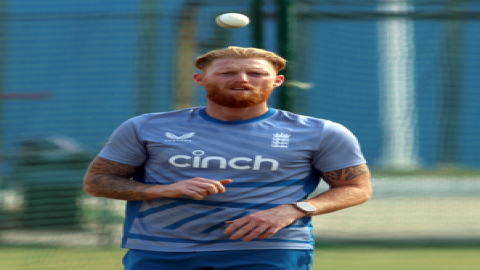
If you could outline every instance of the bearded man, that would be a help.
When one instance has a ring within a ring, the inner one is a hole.
[[[205,53],[196,60],[195,65],[201,72],[193,76],[194,81],[205,88],[207,95],[207,106],[162,113],[150,113],[127,120],[114,131],[105,147],[90,165],[84,180],[85,191],[94,196],[127,201],[122,247],[128,249],[123,261],[125,269],[234,270],[246,269],[251,270],[304,270],[311,269],[313,260],[314,237],[312,233],[311,217],[336,211],[366,202],[371,196],[370,174],[356,137],[344,126],[327,120],[304,116],[268,107],[267,102],[273,90],[284,82],[284,76],[277,73],[286,66],[286,60],[272,52],[254,48],[230,47]],[[318,186],[321,178],[329,185],[330,189],[316,196],[309,196]]]

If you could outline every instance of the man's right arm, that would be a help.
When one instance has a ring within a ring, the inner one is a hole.
[[[130,179],[141,169],[141,166],[135,166],[114,161],[100,157],[96,157],[90,165],[84,179],[84,190],[91,195],[97,197],[104,197],[114,199],[134,201],[142,200],[146,200],[164,197],[175,198],[185,196],[189,196],[197,200],[200,200],[209,195],[225,192],[225,185],[231,182],[230,178],[217,181],[198,177],[181,181],[168,185],[160,185],[144,184]]]
[[[104,197],[123,200],[144,200],[149,198],[145,193],[145,190],[152,186],[135,181],[130,180],[139,170],[141,167],[117,162],[101,157],[96,157],[90,165],[84,179],[84,190],[91,195],[97,197]]]

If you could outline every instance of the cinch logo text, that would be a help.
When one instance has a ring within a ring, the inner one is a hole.
[[[192,152],[193,157],[185,155],[175,155],[169,159],[169,163],[177,167],[210,168],[211,164],[215,164],[211,166],[218,166],[219,169],[226,169],[228,165],[228,167],[239,170],[245,170],[249,169],[256,170],[260,170],[262,164],[268,164],[271,171],[278,171],[279,163],[276,159],[264,158],[260,155],[256,155],[253,159],[246,157],[236,157],[229,160],[223,157],[218,156],[214,156],[202,157],[206,153],[201,150],[196,150]]]

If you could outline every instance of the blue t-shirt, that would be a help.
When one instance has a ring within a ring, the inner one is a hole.
[[[255,239],[251,241],[231,240],[223,232],[226,227],[225,221],[232,220],[255,212],[306,199],[317,187],[320,179],[320,172],[326,172],[366,163],[357,141],[352,133],[342,125],[329,121],[295,114],[271,108],[266,114],[252,119],[237,121],[223,121],[207,116],[204,107],[199,107],[163,113],[146,114],[130,119],[117,128],[99,156],[117,162],[144,167],[143,171],[134,177],[135,181],[150,184],[169,184],[196,177],[201,177],[215,180],[232,179],[232,183],[226,185],[226,192],[208,196],[199,201],[187,196],[179,198],[163,198],[141,201],[127,201],[122,247],[143,250],[181,252],[257,249],[313,249],[311,218],[305,217],[282,229],[272,237],[263,240]]]

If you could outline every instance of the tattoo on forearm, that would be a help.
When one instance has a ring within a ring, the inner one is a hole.
[[[367,173],[368,171],[368,167],[364,164],[360,164],[362,165],[359,165],[342,169],[329,172],[323,174],[323,178],[325,182],[329,183],[329,184],[335,181],[349,181],[359,176]]]
[[[145,200],[147,196],[142,193],[149,187],[138,187],[135,182],[127,179],[111,175],[98,175],[91,178],[94,185],[93,189],[100,192],[103,191],[108,190],[109,197],[118,199],[135,200]]]

